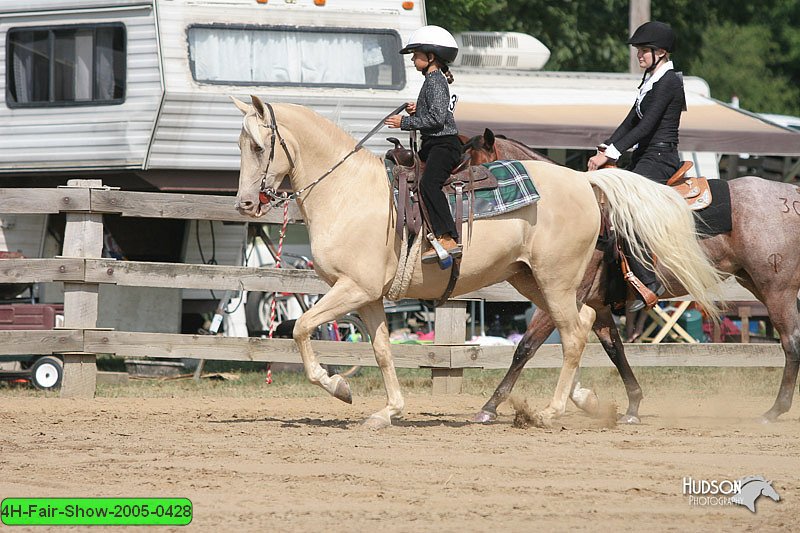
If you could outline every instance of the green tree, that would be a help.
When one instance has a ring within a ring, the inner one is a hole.
[[[730,21],[707,27],[704,36],[704,43],[697,58],[691,62],[687,71],[700,75],[708,82],[714,97],[729,102],[732,96],[738,96],[742,108],[757,112],[777,112],[795,114],[799,112],[800,91],[792,82],[790,77],[782,73],[780,68],[768,63],[769,59],[780,55],[779,45],[772,37],[772,30],[766,26],[756,25],[738,26]]]
[[[551,57],[546,67],[549,70],[608,71],[624,71],[627,67],[628,51],[623,38],[627,31],[627,17],[619,18],[619,12],[627,10],[628,0],[608,0],[601,4],[584,1],[573,1],[515,0],[511,2],[504,0],[474,0],[456,3],[446,0],[430,0],[426,3],[429,23],[443,26],[454,32],[469,30],[478,31],[515,31],[533,35],[551,50]]]
[[[713,96],[727,102],[732,94],[739,96],[742,106],[753,111],[792,114],[800,114],[800,35],[796,29],[800,24],[800,3],[795,0],[764,0],[758,3],[747,0],[653,0],[651,5],[652,19],[666,21],[675,29],[678,39],[674,58],[678,70],[707,79]],[[628,0],[549,0],[427,0],[428,22],[443,26],[454,32],[469,30],[482,31],[516,31],[530,34],[542,41],[552,52],[545,70],[626,72],[628,68],[629,48],[625,43],[630,31],[628,27]]]

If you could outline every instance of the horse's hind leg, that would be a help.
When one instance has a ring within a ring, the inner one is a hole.
[[[558,328],[562,340],[563,362],[557,385],[552,399],[548,407],[536,414],[537,422],[544,426],[549,426],[552,420],[561,416],[566,411],[566,403],[573,389],[576,375],[585,346],[588,339],[588,334],[595,319],[595,310],[586,305],[578,304],[574,293],[570,294],[559,293],[547,295],[547,290],[543,290],[548,310]],[[576,306],[580,305],[580,311]]]
[[[537,350],[555,329],[554,323],[547,313],[537,308],[523,337],[517,346],[514,353],[511,366],[491,397],[477,414],[473,417],[473,421],[483,423],[495,420],[497,416],[497,407],[502,403],[507,400],[514,386],[526,364],[533,356]]]
[[[775,328],[779,333],[782,347],[785,354],[785,365],[777,397],[774,404],[761,418],[766,422],[775,421],[780,415],[787,412],[791,407],[800,368],[800,311],[798,307],[797,292],[793,289],[787,290],[783,289],[779,294],[765,293],[763,301],[767,307],[770,318]]]
[[[553,418],[557,418],[564,414],[567,404],[583,354],[595,316],[595,311],[587,305],[581,305],[579,312],[575,308],[575,301],[573,300],[571,310],[568,302],[559,302],[555,305],[549,301],[550,312],[561,336],[561,346],[564,353],[564,360],[553,397],[548,406],[538,413],[538,417],[544,425],[548,425]]]
[[[477,414],[473,417],[473,421],[483,423],[493,421],[497,418],[497,407],[508,399],[514,386],[526,364],[555,329],[555,324],[545,312],[537,308],[525,334],[515,350],[511,366],[491,397]],[[640,420],[638,414],[639,406],[643,396],[641,388],[625,356],[622,340],[609,307],[604,307],[598,310],[593,328],[609,358],[615,365],[624,383],[629,404],[626,413],[620,417],[620,423],[638,424]],[[571,400],[581,409],[590,414],[596,414],[597,406],[596,394],[589,389],[574,387],[570,393]]]

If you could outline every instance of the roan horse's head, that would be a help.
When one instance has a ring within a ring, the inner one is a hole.
[[[463,147],[462,152],[470,154],[470,165],[478,165],[499,159],[496,149],[494,133],[490,129],[486,128],[483,135],[478,135],[471,138],[462,138]]]
[[[252,104],[247,104],[231,96],[235,105],[244,115],[242,128],[238,142],[241,154],[239,183],[235,206],[240,213],[256,217],[263,215],[262,207],[269,202],[268,195],[276,189],[284,178],[293,171],[295,158],[290,152],[288,147],[283,141],[282,133],[279,129],[272,108],[256,96],[251,95]]]
[[[507,138],[502,135],[495,135],[491,129],[486,128],[483,135],[478,135],[468,139],[462,137],[463,146],[462,151],[469,155],[470,165],[478,165],[502,159],[507,160],[530,160],[543,161],[556,164],[553,160],[531,148],[519,141]]]

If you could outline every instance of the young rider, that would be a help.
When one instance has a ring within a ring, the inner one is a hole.
[[[635,46],[640,67],[645,70],[639,88],[639,94],[627,117],[608,139],[598,147],[598,153],[589,159],[588,170],[594,170],[619,158],[622,152],[634,147],[630,170],[664,185],[680,166],[680,160],[677,148],[681,113],[685,110],[685,96],[681,75],[675,72],[670,56],[675,44],[675,34],[668,24],[652,21],[639,26],[627,43]],[[653,272],[628,253],[628,259],[632,272],[658,297],[665,291]],[[629,304],[628,311],[637,311],[646,306],[642,297],[637,292],[637,299]]]
[[[432,230],[438,241],[451,256],[458,257],[462,252],[456,240],[457,232],[447,199],[442,187],[452,170],[461,159],[461,146],[453,114],[457,97],[450,94],[448,85],[454,81],[447,65],[456,59],[458,49],[456,41],[448,31],[438,26],[429,25],[418,29],[410,36],[407,46],[400,50],[401,54],[413,54],[411,58],[417,70],[423,74],[425,79],[416,102],[410,102],[407,106],[408,116],[394,115],[384,120],[387,126],[404,130],[417,130],[421,133],[422,139],[419,157],[427,163],[419,185],[420,192],[428,213]],[[422,263],[436,262],[439,258],[433,249],[422,255]]]

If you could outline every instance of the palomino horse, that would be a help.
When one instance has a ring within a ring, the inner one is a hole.
[[[355,309],[365,321],[387,394],[387,405],[364,421],[370,427],[387,427],[405,406],[391,356],[387,324],[382,301],[397,274],[402,239],[396,234],[392,192],[383,163],[375,154],[357,150],[355,140],[329,121],[304,106],[285,104],[267,105],[253,95],[251,105],[233,99],[244,115],[240,137],[241,165],[236,209],[255,218],[264,213],[265,203],[286,176],[307,224],[315,270],[332,289],[298,319],[293,331],[308,379],[342,401],[353,402],[349,385],[341,375],[328,376],[311,349],[310,335],[317,327]],[[564,361],[551,403],[537,415],[543,425],[563,414],[595,314],[593,309],[578,302],[576,293],[594,248],[600,227],[600,212],[592,184],[609,196],[610,210],[624,221],[619,227],[635,227],[643,242],[701,295],[718,284],[719,278],[695,242],[692,216],[678,195],[626,170],[607,170],[583,173],[541,162],[524,162],[525,167],[534,178],[542,199],[534,204],[493,218],[476,221],[461,260],[461,272],[453,294],[462,294],[505,280],[549,313],[562,337]],[[407,298],[434,299],[443,294],[450,275],[435,265],[423,265],[417,260],[406,294]]]
[[[790,409],[800,365],[800,303],[798,296],[800,282],[800,187],[750,176],[729,180],[732,209],[733,230],[729,233],[701,239],[701,246],[720,270],[735,276],[736,280],[766,305],[770,318],[780,335],[785,361],[783,376],[775,403],[763,416],[763,421],[773,421]],[[593,328],[608,355],[618,370],[625,385],[629,403],[627,411],[621,421],[637,424],[642,391],[626,359],[621,338],[613,320],[610,308],[604,302],[609,273],[603,262],[603,252],[598,250],[591,260],[579,293],[585,302],[597,311]],[[475,416],[474,421],[485,422],[495,419],[498,405],[506,400],[526,363],[555,328],[552,321],[544,310],[537,310],[523,338],[518,345],[510,368],[490,399]],[[465,148],[471,151],[471,163],[477,164],[498,159],[528,159],[539,154],[518,141],[497,137],[488,128],[482,136],[477,136],[465,142]],[[670,281],[665,297],[686,295],[687,290]]]

